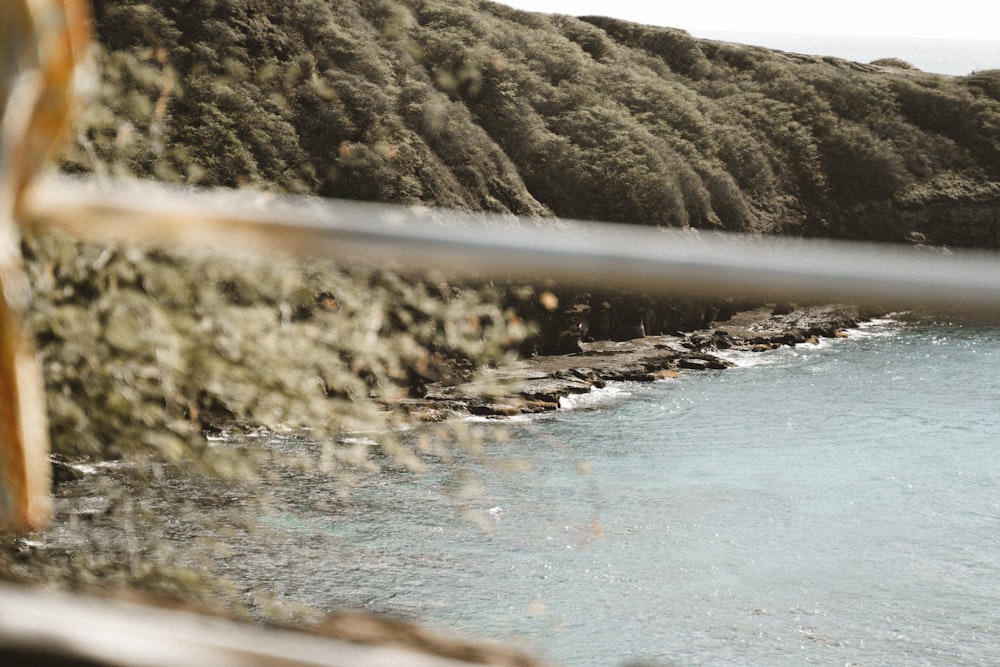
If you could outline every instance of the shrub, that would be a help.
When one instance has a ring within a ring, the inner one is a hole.
[[[906,70],[918,70],[913,65],[902,59],[890,57],[891,58],[883,58],[872,61],[871,64],[878,66]]]

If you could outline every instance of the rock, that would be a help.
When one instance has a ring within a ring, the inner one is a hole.
[[[522,384],[516,395],[526,400],[558,403],[559,399],[569,395],[589,392],[592,386],[591,382],[583,380],[553,377],[539,380],[532,380]]]
[[[678,367],[689,370],[720,370],[728,368],[733,365],[719,358],[712,357],[708,355],[702,356],[688,356],[683,358],[678,361]]]
[[[524,403],[520,401],[516,402],[473,403],[468,406],[468,412],[473,415],[477,416],[494,417],[510,417],[522,414],[524,413]],[[553,409],[558,408],[557,404],[553,404]]]
[[[429,385],[424,399],[407,399],[413,403],[398,402],[414,416],[429,415],[433,420],[462,413],[499,418],[557,410],[561,398],[589,391],[610,381],[633,381],[646,382],[679,377],[678,370],[718,370],[729,368],[732,364],[701,349],[739,349],[760,352],[804,342],[817,343],[820,337],[844,336],[843,330],[871,316],[860,309],[836,306],[798,307],[785,315],[772,315],[773,309],[762,307],[730,315],[725,329],[703,328],[690,333],[650,336],[622,341],[584,341],[579,344],[580,351],[571,354],[539,355],[521,361],[514,368],[488,373],[488,380],[454,386]]]
[[[724,349],[729,349],[734,346],[734,342],[726,330],[717,330],[712,337],[713,346],[717,349],[723,350]]]
[[[712,337],[704,334],[697,333],[692,335],[688,338],[688,342],[690,345],[690,349],[700,350],[713,345],[713,341]]]
[[[779,342],[785,345],[792,346],[806,342],[807,338],[805,334],[801,331],[796,329],[788,332],[779,338]]]
[[[683,358],[678,364],[680,368],[691,370],[707,370],[711,368],[710,364],[707,360],[699,358],[695,358]]]
[[[79,480],[84,477],[84,473],[73,466],[67,458],[57,454],[53,454],[49,457],[52,471],[52,485],[53,489],[61,484]]]
[[[522,403],[521,414],[537,414],[556,410],[560,407],[558,402],[538,401],[525,401]]]
[[[794,312],[795,308],[793,305],[787,302],[777,302],[774,306],[771,312],[772,316],[780,316],[789,314]]]

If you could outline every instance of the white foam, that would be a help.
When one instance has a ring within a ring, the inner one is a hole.
[[[859,329],[864,329],[881,326],[894,325],[898,323],[897,319],[890,318],[874,318],[860,323],[856,328]]]
[[[537,417],[546,413],[538,413],[536,414],[520,414],[507,416],[495,415],[467,415],[462,417],[461,421],[473,423],[486,423],[507,422],[522,423],[531,421],[533,417]]]
[[[96,474],[100,469],[115,469],[123,467],[126,464],[122,461],[101,461],[103,462],[91,463],[83,463],[71,464],[72,468],[86,475]]]
[[[633,394],[627,390],[627,384],[620,382],[609,382],[603,388],[591,387],[590,392],[570,395],[559,399],[559,409],[568,411],[572,410],[593,408],[618,399],[628,397]]]
[[[814,342],[799,343],[794,346],[784,346],[761,352],[734,349],[713,351],[714,355],[731,363],[738,368],[745,368],[780,364],[801,357],[806,354],[826,350],[847,340],[893,336],[898,332],[899,320],[888,318],[876,318],[860,323],[854,328],[844,330],[845,337],[817,337]]]
[[[746,368],[779,364],[787,361],[791,357],[797,357],[801,354],[793,347],[784,346],[776,349],[758,352],[754,351],[733,349],[713,351],[713,355],[730,363],[737,368]]]
[[[813,340],[816,342],[807,342],[799,343],[794,346],[796,350],[821,350],[829,348],[841,340],[842,338],[818,337]]]
[[[876,318],[860,323],[857,327],[847,330],[848,336],[858,338],[888,337],[896,334],[899,326],[899,321],[891,318]]]
[[[375,439],[368,437],[347,436],[340,439],[341,444],[354,445],[361,445],[373,447],[379,444]]]

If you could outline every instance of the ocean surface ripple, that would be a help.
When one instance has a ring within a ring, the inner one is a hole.
[[[381,474],[360,485],[342,508],[331,513],[315,489],[269,520],[285,556],[262,555],[238,576],[322,608],[352,607],[420,619],[440,628],[509,641],[565,665],[616,665],[635,661],[674,665],[988,665],[1000,651],[1000,330],[968,324],[887,319],[870,323],[846,338],[750,356],[732,355],[736,369],[695,373],[661,383],[622,385],[543,418],[502,426],[508,436],[490,447],[492,464],[469,461],[479,493],[456,492],[447,472]],[[503,472],[505,462],[518,462],[517,472]]]

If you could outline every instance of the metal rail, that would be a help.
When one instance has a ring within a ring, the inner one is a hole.
[[[118,182],[102,188],[92,181],[47,179],[28,191],[23,201],[20,224],[43,231],[68,234],[81,239],[182,247],[209,252],[322,257],[349,264],[361,261],[405,271],[441,270],[466,277],[557,282],[594,289],[619,288],[667,293],[873,304],[892,309],[922,307],[950,313],[1000,314],[1000,253],[967,251],[939,251],[908,246],[750,236],[616,224],[478,214],[358,202],[272,196],[242,192],[179,189],[148,182]]]

